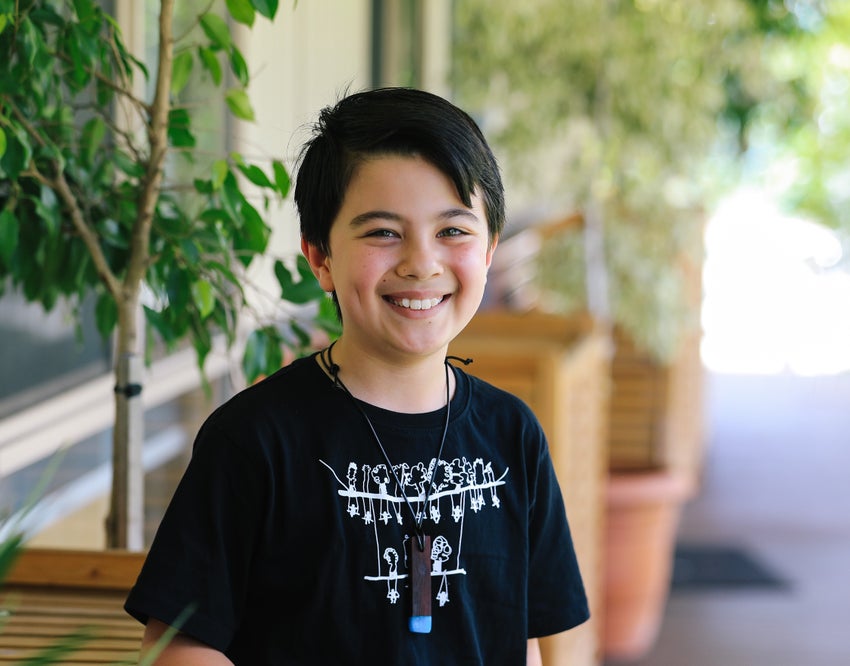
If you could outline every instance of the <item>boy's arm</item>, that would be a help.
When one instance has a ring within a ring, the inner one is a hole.
[[[173,637],[154,662],[153,666],[233,666],[232,662],[222,653],[184,634],[179,633]],[[154,647],[168,629],[168,625],[151,617],[147,623],[142,642],[141,657]]]
[[[527,646],[527,659],[526,666],[543,666],[542,657],[539,642],[537,638],[528,639]]]

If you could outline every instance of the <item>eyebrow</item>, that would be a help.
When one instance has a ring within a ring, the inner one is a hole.
[[[356,215],[349,223],[350,227],[357,228],[373,220],[385,220],[399,222],[405,220],[404,216],[391,211],[381,210],[374,210]],[[457,217],[463,217],[476,222],[480,221],[478,217],[470,209],[459,208],[451,208],[441,212],[436,219],[445,220],[450,220]]]

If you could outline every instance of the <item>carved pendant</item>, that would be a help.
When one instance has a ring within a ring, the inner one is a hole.
[[[423,535],[424,548],[420,551],[419,544],[419,539],[415,537],[409,540],[410,584],[412,603],[412,611],[409,623],[409,630],[414,633],[430,633],[432,624],[431,611],[431,540],[429,535]]]

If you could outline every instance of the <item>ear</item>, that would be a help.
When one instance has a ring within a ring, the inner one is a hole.
[[[301,244],[302,252],[309,264],[321,287],[324,291],[329,293],[335,291],[331,270],[331,263],[330,256],[317,246],[310,243],[302,237]]]
[[[486,266],[489,270],[493,257],[493,255],[498,244],[499,238],[498,234],[491,239],[490,244],[487,250],[486,257]]]

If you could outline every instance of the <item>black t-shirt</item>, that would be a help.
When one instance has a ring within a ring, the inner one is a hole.
[[[151,616],[170,624],[189,606],[193,610],[181,631],[227,654],[239,666],[306,664],[525,664],[527,638],[560,632],[587,620],[588,609],[563,506],[544,435],[532,412],[519,399],[455,368],[457,382],[444,449],[433,475],[431,497],[424,507],[424,486],[439,446],[446,411],[403,415],[360,403],[374,425],[415,512],[425,511],[424,530],[432,538],[432,632],[411,634],[406,544],[413,534],[411,514],[357,405],[323,373],[313,356],[294,363],[232,398],[209,417],[196,438],[192,459],[161,524],[142,571],[127,600],[125,610],[144,623]]]

